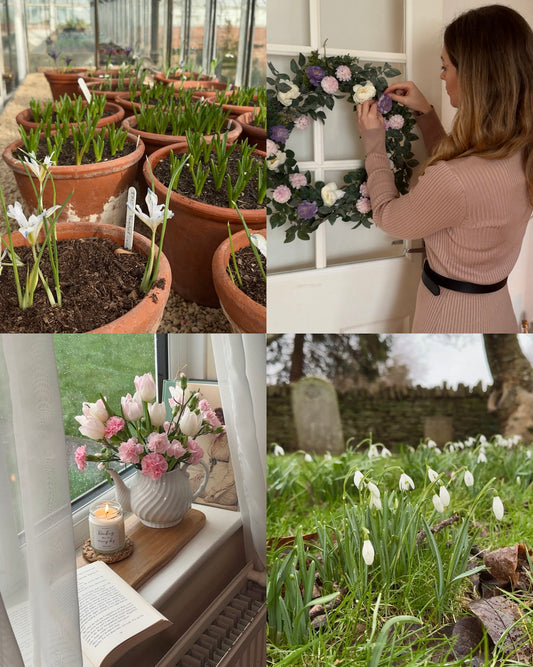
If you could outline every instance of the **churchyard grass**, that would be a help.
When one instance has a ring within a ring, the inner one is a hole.
[[[484,566],[482,558],[472,558],[472,553],[525,542],[533,547],[533,520],[528,509],[533,501],[531,450],[518,441],[496,437],[488,441],[482,435],[459,443],[450,443],[441,450],[431,443],[403,447],[392,455],[369,439],[335,457],[304,454],[268,455],[267,535],[270,539],[268,551],[268,665],[337,666],[347,667],[397,665],[523,665],[505,645],[506,633],[494,648],[486,634],[476,663],[469,656],[457,660],[448,654],[454,642],[445,632],[460,618],[472,615],[466,604],[476,596],[471,578]],[[533,646],[533,619],[528,600],[517,594],[526,638]],[[323,619],[313,627],[309,612],[321,603]],[[294,535],[294,544],[277,545],[280,537]],[[503,501],[504,515],[498,520],[498,500]],[[435,534],[429,529],[443,523]],[[315,533],[315,537],[307,540],[302,536]]]

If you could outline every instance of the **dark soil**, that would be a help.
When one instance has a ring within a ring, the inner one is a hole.
[[[225,181],[220,191],[215,189],[213,180],[210,175],[206,181],[202,192],[200,196],[195,195],[194,182],[186,165],[182,170],[178,180],[178,185],[173,189],[180,194],[196,201],[221,207],[228,207],[228,197]],[[258,204],[258,197],[257,178],[252,178],[247,185],[238,200],[236,205],[241,209],[258,209],[263,208],[263,204]],[[168,188],[171,179],[170,162],[169,158],[163,158],[156,166],[154,170],[154,176]],[[231,182],[235,183],[238,177],[238,166],[240,155],[237,149],[229,156],[226,174],[230,174]],[[212,158],[216,163],[216,156],[213,152]]]
[[[71,166],[76,165],[75,148],[70,135],[63,145],[57,163],[58,166]],[[126,140],[123,150],[118,150],[113,157],[110,148],[108,141],[105,144],[101,162],[112,160],[128,155],[136,150],[136,145]],[[46,140],[41,137],[36,154],[36,158],[41,163],[49,153]],[[81,164],[92,164],[96,162],[94,151],[91,145],[88,151],[82,157]],[[13,154],[15,158],[20,160],[27,155],[18,148]]]
[[[89,331],[112,321],[130,311],[144,296],[139,289],[147,259],[138,253],[117,253],[118,245],[109,239],[90,238],[58,241],[60,282],[62,293],[62,307],[51,307],[41,283],[36,289],[33,307],[21,311],[18,306],[12,268],[5,265],[0,276],[0,333],[79,333]],[[40,266],[54,293],[53,282],[47,260],[47,251],[45,251]],[[30,248],[24,247],[16,250],[23,262],[32,257]],[[19,268],[19,276],[24,280],[25,272]]]
[[[237,279],[235,284],[250,298],[266,308],[266,285],[254,254],[252,250],[248,245],[235,252],[236,261],[243,284],[240,286]],[[266,272],[266,258],[260,253],[259,253],[264,271]],[[233,261],[230,257],[230,268],[235,276]]]

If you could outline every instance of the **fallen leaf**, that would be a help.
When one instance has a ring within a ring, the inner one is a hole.
[[[516,585],[518,577],[516,572],[518,563],[518,543],[510,547],[503,547],[489,553],[484,556],[484,563],[490,573],[496,580],[503,581],[509,581]]]
[[[462,659],[471,653],[483,640],[483,626],[479,618],[470,616],[459,619],[452,629],[452,637],[456,638],[453,647],[453,653],[456,659]]]

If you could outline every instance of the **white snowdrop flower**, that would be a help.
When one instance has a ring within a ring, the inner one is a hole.
[[[482,449],[481,449],[477,458],[477,463],[487,463],[487,458],[484,450]]]
[[[392,455],[389,449],[384,446],[382,447],[381,456],[382,458],[391,457]]]
[[[354,484],[358,490],[359,489],[364,476],[362,472],[358,470],[356,470],[354,474]]]
[[[414,489],[415,487],[414,482],[411,477],[406,474],[407,473],[402,473],[399,480],[399,487],[401,491],[407,491],[410,489]]]
[[[516,477],[516,482],[519,487],[521,484],[521,477],[519,476]]]
[[[378,510],[382,510],[382,504],[381,500],[379,496],[371,495],[369,505],[370,510],[374,507]]]
[[[362,555],[365,562],[369,567],[374,561],[375,554],[373,546],[370,540],[364,540],[362,551]]]
[[[324,460],[328,460],[328,461],[332,460],[332,456],[330,452],[326,452],[324,455]]]
[[[283,447],[278,444],[275,444],[273,450],[273,454],[276,456],[281,456],[285,455],[285,451],[284,451]]]
[[[438,479],[439,475],[434,469],[430,468],[428,468],[427,473],[429,479],[432,483],[436,481]]]
[[[482,434],[479,438],[479,444],[484,445],[488,444],[487,438],[483,435]]]
[[[504,515],[504,507],[501,499],[498,495],[493,498],[492,510],[497,520],[501,521]]]
[[[429,438],[427,445],[428,448],[433,448],[437,447],[437,443],[434,440],[430,439]]]
[[[445,486],[440,486],[439,493],[440,499],[444,508],[448,507],[450,503],[450,495],[448,491]]]
[[[312,456],[308,453],[306,453],[304,457],[304,460],[307,462],[312,462],[313,460]]]
[[[379,500],[380,496],[380,491],[378,487],[372,482],[368,482],[367,486],[372,496],[377,497]]]
[[[435,494],[434,496],[433,494],[432,500],[434,507],[437,512],[442,513],[444,512],[444,507],[441,499],[439,495]]]
[[[443,452],[437,447],[433,450],[435,454],[439,455]]]
[[[531,457],[531,450],[527,450],[526,452],[526,456],[529,460]]]
[[[380,456],[379,451],[376,444],[371,444],[369,447],[368,453],[368,457],[371,458],[378,457]]]
[[[467,487],[472,487],[474,483],[474,478],[472,473],[468,470],[466,470],[464,474],[464,482]]]
[[[455,447],[453,443],[451,443],[448,448],[449,452],[453,453],[455,451]]]

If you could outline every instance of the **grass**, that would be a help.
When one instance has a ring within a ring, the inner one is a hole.
[[[449,443],[442,451],[423,442],[416,448],[406,446],[392,456],[369,440],[337,457],[311,455],[300,452],[282,456],[268,455],[267,535],[272,538],[268,552],[268,665],[334,666],[353,667],[395,665],[470,665],[470,657],[458,660],[448,657],[452,641],[444,633],[457,619],[470,614],[466,605],[475,595],[473,585],[465,573],[480,564],[469,562],[472,547],[489,550],[527,540],[533,525],[528,508],[533,499],[531,451],[520,442],[496,437],[489,442],[482,435],[459,443]],[[487,636],[481,649],[485,665],[525,665],[504,652],[503,644],[490,650]],[[324,624],[316,630],[311,624],[308,611],[317,604],[326,606]],[[531,610],[526,602],[520,602],[526,633],[533,637]],[[501,497],[506,511],[500,522],[491,510],[494,496]],[[365,540],[370,540],[374,550],[374,562],[366,562],[362,551]],[[401,490],[398,483],[403,472],[411,477],[415,489]],[[443,513],[433,499],[447,496],[439,487],[444,486],[451,498]],[[454,514],[459,517],[434,534],[428,529]],[[278,537],[295,536],[293,544],[278,546]],[[467,469],[473,474],[474,484],[467,488],[464,479]],[[353,483],[356,470],[361,472],[359,485]],[[417,536],[423,529],[427,536],[417,543]],[[312,539],[303,537],[311,532],[317,535]]]
[[[94,402],[100,397],[100,393],[107,397],[110,406],[116,410],[120,411],[120,398],[128,393],[134,394],[134,377],[149,372],[155,375],[154,337],[150,334],[63,334],[54,336],[54,343],[65,432],[67,436],[80,437],[75,416],[82,414],[82,405],[84,401]],[[69,467],[71,498],[74,499],[104,479],[105,474],[97,470],[95,465],[88,466],[83,473],[72,463]],[[99,447],[95,447],[94,451],[99,451]]]

